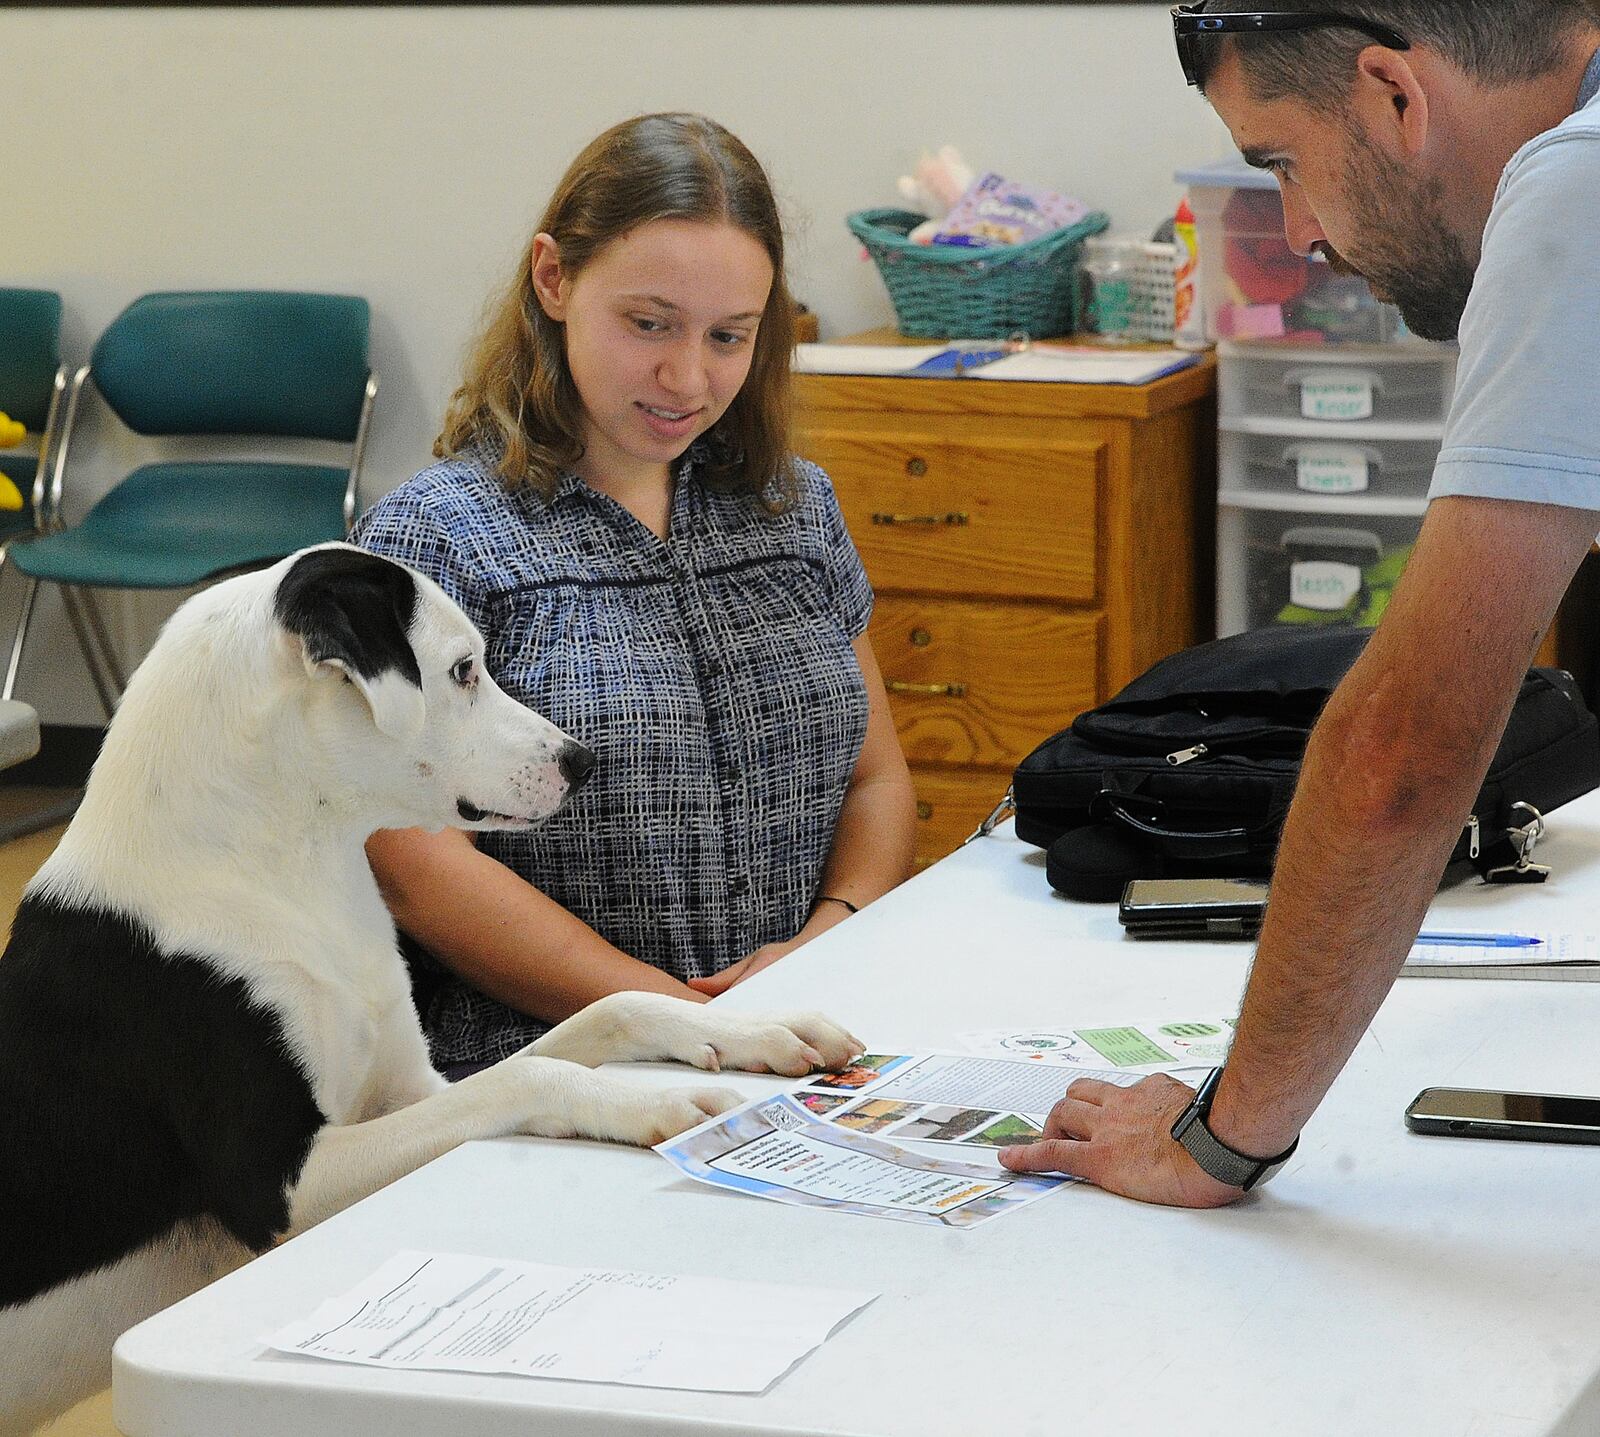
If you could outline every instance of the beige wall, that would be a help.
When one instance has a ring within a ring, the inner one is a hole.
[[[13,10],[0,13],[7,79],[0,129],[0,174],[6,187],[2,281],[60,288],[66,298],[69,353],[81,358],[101,325],[141,291],[186,287],[296,287],[364,293],[374,304],[374,362],[384,379],[365,488],[370,499],[420,467],[483,297],[506,268],[567,159],[599,129],[628,114],[656,108],[701,108],[735,129],[768,165],[794,232],[793,283],[831,336],[889,320],[886,296],[841,221],[847,210],[894,201],[893,181],[925,146],[956,142],[974,162],[1082,195],[1130,231],[1150,229],[1177,199],[1172,169],[1226,152],[1226,132],[1178,77],[1163,4],[1009,4],[933,6],[676,6]],[[53,722],[93,721],[95,709],[54,602],[46,606],[20,689]],[[91,496],[140,451],[100,423],[83,432],[83,493]],[[117,630],[135,656],[168,606],[150,597],[116,607]],[[13,580],[0,598],[0,634],[9,635]]]

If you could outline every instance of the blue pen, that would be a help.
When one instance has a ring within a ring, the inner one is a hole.
[[[1435,946],[1464,946],[1494,948],[1513,948],[1541,946],[1544,940],[1527,935],[1455,932],[1423,932],[1418,935],[1417,944]]]

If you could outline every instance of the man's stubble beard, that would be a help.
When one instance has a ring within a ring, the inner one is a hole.
[[[1456,340],[1475,276],[1477,258],[1450,225],[1442,181],[1434,178],[1420,180],[1388,157],[1374,151],[1364,132],[1356,131],[1345,175],[1354,226],[1361,239],[1361,255],[1348,261],[1324,244],[1321,248],[1336,272],[1362,275],[1382,298],[1396,305],[1410,330],[1424,340]]]

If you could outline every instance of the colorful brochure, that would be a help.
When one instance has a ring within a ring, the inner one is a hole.
[[[791,1205],[808,1206],[920,1224],[966,1229],[1040,1199],[1060,1187],[1066,1179],[1012,1176],[994,1165],[956,1162],[924,1156],[887,1141],[822,1120],[804,1106],[795,1093],[753,1101],[656,1147],[656,1151],[689,1177],[706,1184]]]

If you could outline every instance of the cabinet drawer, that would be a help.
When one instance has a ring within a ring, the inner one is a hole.
[[[913,768],[912,775],[916,798],[916,865],[921,869],[954,851],[970,836],[1004,796],[1011,778],[1009,772],[970,772]]]
[[[1098,592],[1097,525],[1103,444],[993,440],[965,444],[914,430],[870,435],[816,425],[802,435],[800,451],[829,471],[849,528],[876,588],[1091,601]]]
[[[870,632],[888,690],[897,728],[909,761],[1012,766],[1028,751],[1097,701],[1101,620],[1098,614],[1058,610],[1044,605],[886,595],[877,600]]]

